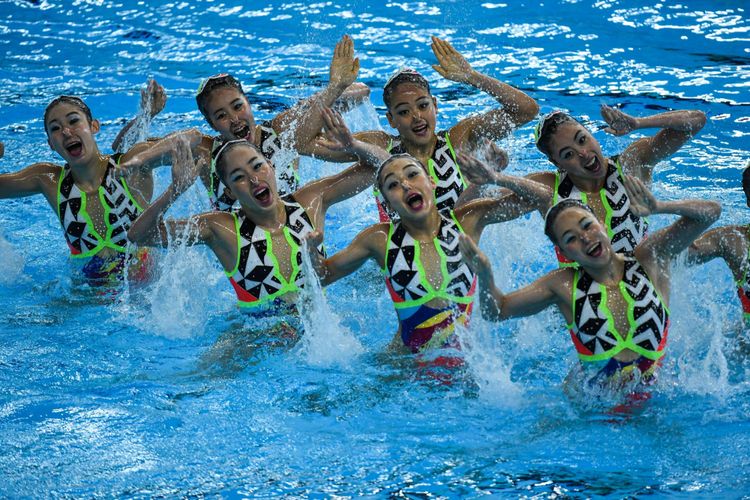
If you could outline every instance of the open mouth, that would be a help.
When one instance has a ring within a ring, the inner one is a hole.
[[[232,129],[232,134],[238,139],[242,139],[251,140],[247,137],[250,135],[250,127],[245,124],[245,125],[240,126]]]
[[[412,128],[413,133],[417,135],[426,135],[428,131],[428,125],[425,123]]]
[[[64,146],[67,152],[73,157],[77,157],[81,156],[83,147],[82,142],[76,141],[68,144]]]
[[[593,245],[586,251],[587,255],[594,257],[598,257],[602,255],[603,249],[601,243],[596,243]]]
[[[271,203],[271,193],[269,188],[265,186],[261,186],[253,190],[253,195],[260,203],[263,207]]]
[[[602,166],[598,158],[598,156],[594,155],[584,166],[585,169],[593,173],[597,173],[601,171],[601,166]]]
[[[421,195],[417,193],[413,193],[408,195],[406,201],[407,205],[413,210],[416,211],[420,210],[424,205],[424,201]]]

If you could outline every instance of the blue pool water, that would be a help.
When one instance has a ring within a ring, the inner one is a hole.
[[[395,315],[374,264],[328,289],[325,301],[314,297],[303,343],[290,350],[256,334],[263,324],[240,317],[226,279],[205,249],[173,249],[163,257],[164,273],[155,285],[114,296],[72,285],[64,241],[55,215],[40,197],[0,201],[0,496],[391,496],[395,497],[504,495],[511,497],[686,495],[737,497],[750,494],[750,354],[729,272],[717,261],[699,269],[675,269],[669,354],[653,399],[629,417],[566,397],[561,384],[576,359],[559,315],[551,312],[501,325],[488,325],[477,317],[472,331],[462,335],[468,367],[445,386],[420,369],[413,359],[383,353],[396,327]],[[494,103],[488,96],[441,79],[433,70],[428,37],[434,33],[451,40],[476,68],[529,92],[546,111],[562,107],[600,127],[598,105],[621,103],[628,114],[643,115],[669,109],[700,108],[710,119],[700,135],[655,171],[656,195],[713,197],[723,202],[722,224],[749,221],[739,188],[739,173],[750,151],[750,28],[745,1],[646,2],[565,0],[474,2],[284,2],[78,0],[74,2],[14,0],[0,8],[0,139],[7,149],[0,172],[14,171],[36,161],[59,161],[46,145],[41,119],[44,106],[59,93],[81,94],[104,125],[98,139],[103,151],[137,106],[139,89],[151,75],[169,90],[168,108],[152,124],[153,135],[195,125],[206,130],[192,97],[201,77],[228,70],[242,79],[261,120],[325,85],[332,47],[344,32],[353,36],[362,65],[360,79],[373,88],[372,101],[346,115],[354,129],[386,127],[380,89],[392,71],[407,64],[425,73],[434,87],[443,128]],[[528,282],[554,266],[536,215],[488,230],[481,243],[493,259],[499,282],[506,290]],[[364,194],[331,210],[326,238],[331,249],[341,248],[376,218],[373,201]],[[517,174],[550,168],[531,145],[531,124],[500,143],[508,150]],[[197,188],[180,200],[171,213],[179,217],[208,207]],[[303,159],[303,176],[309,180],[342,167]],[[597,133],[606,154],[621,151],[634,137],[614,138]],[[168,183],[168,168],[156,173],[159,189]]]

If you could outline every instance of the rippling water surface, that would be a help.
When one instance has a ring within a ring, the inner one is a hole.
[[[205,249],[174,249],[164,256],[165,272],[155,286],[114,296],[72,285],[59,223],[41,197],[0,202],[0,493],[4,496],[371,495],[380,496],[501,495],[534,497],[669,494],[737,497],[750,491],[748,345],[730,275],[720,262],[674,273],[669,354],[653,399],[630,415],[587,406],[565,396],[561,384],[575,360],[559,315],[550,312],[497,326],[475,321],[475,330],[463,335],[468,367],[447,385],[412,359],[382,354],[396,327],[395,316],[374,265],[329,288],[325,301],[314,301],[309,322],[316,332],[292,350],[255,333],[264,325],[238,317],[224,276]],[[155,77],[169,90],[168,108],[152,123],[152,135],[203,124],[192,97],[201,77],[226,70],[241,78],[261,120],[325,86],[333,44],[346,32],[354,38],[362,69],[359,77],[373,89],[371,101],[346,115],[354,129],[386,128],[381,89],[387,77],[400,66],[413,66],[428,76],[439,102],[439,126],[448,127],[465,116],[494,106],[491,97],[442,79],[432,69],[431,34],[449,39],[476,68],[529,92],[546,112],[561,107],[601,128],[598,105],[619,103],[637,117],[671,109],[701,109],[710,119],[699,136],[655,170],[655,191],[664,198],[690,195],[720,199],[725,207],[721,223],[748,221],[738,181],[750,148],[750,25],[743,1],[645,2],[641,1],[369,2],[147,2],[18,0],[1,4],[0,19],[0,138],[6,149],[0,172],[14,171],[36,161],[59,161],[46,145],[42,124],[43,106],[62,92],[82,95],[103,124],[98,140],[103,151],[137,107],[138,92],[148,77]],[[488,230],[482,241],[494,261],[499,282],[507,289],[529,282],[553,266],[538,215]],[[361,195],[330,212],[326,244],[339,249],[376,218],[369,196]],[[531,144],[531,124],[500,143],[509,151],[516,173],[550,168]],[[180,216],[207,208],[202,191],[196,189],[180,200],[171,213]],[[341,167],[304,159],[303,176],[310,180]],[[615,138],[596,133],[606,153],[615,154],[636,137]],[[168,183],[168,168],[156,173],[159,188]]]

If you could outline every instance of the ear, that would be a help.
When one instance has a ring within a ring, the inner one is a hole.
[[[437,113],[438,107],[437,101],[436,98],[437,97],[431,96],[432,100],[436,113]]]
[[[387,111],[386,116],[387,119],[390,126],[395,129],[396,127],[393,121],[393,117],[390,111]]]
[[[93,119],[95,120],[92,120],[90,129],[91,129],[92,134],[95,134],[99,132],[100,130],[100,123],[97,119]]]

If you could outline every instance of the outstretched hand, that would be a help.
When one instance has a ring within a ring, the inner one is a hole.
[[[318,140],[319,144],[333,151],[345,151],[350,152],[352,149],[354,138],[340,113],[329,108],[323,108],[322,112],[324,121],[324,136]]]
[[[600,110],[602,118],[606,121],[609,126],[605,128],[605,132],[618,136],[626,135],[637,128],[637,119],[615,108],[605,105],[601,105]]]
[[[166,105],[167,97],[166,92],[163,86],[159,84],[156,80],[150,78],[146,89],[141,89],[141,109],[148,113],[152,118],[162,111]]]
[[[195,162],[189,142],[183,138],[179,138],[174,141],[172,149],[172,183],[176,191],[179,193],[186,191],[194,182],[202,168],[205,166],[202,158]]]
[[[336,45],[330,67],[329,85],[335,86],[343,90],[350,85],[356,80],[360,66],[359,59],[354,57],[354,46],[353,41],[349,35],[344,35]]]
[[[496,145],[488,141],[487,148],[485,152],[486,163],[471,155],[461,152],[457,153],[457,159],[461,167],[461,172],[465,179],[471,184],[482,185],[490,184],[494,182],[497,174],[502,172],[507,167],[509,162],[507,153]]]
[[[431,47],[438,61],[438,65],[432,65],[433,69],[446,79],[462,83],[467,83],[473,71],[472,67],[460,53],[448,42],[432,35],[432,42]]]
[[[643,217],[650,215],[656,211],[659,202],[641,180],[634,176],[626,175],[624,178],[624,186],[628,195],[630,203],[630,209],[636,216]]]
[[[459,248],[463,259],[472,271],[482,278],[492,277],[492,267],[488,257],[481,251],[471,237],[463,233],[459,235]]]

